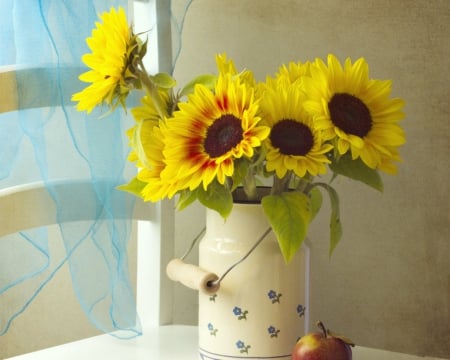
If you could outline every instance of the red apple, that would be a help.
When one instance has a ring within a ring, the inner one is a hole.
[[[328,330],[326,330],[322,322],[319,321],[317,324],[322,331],[310,333],[300,338],[294,347],[292,354],[292,360],[352,360],[352,351],[350,346],[354,346],[353,342],[345,337],[333,334]]]

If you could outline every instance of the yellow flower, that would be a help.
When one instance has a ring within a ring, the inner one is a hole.
[[[300,63],[302,62],[289,62],[288,65],[284,64],[280,67],[278,72],[275,77],[275,81],[282,78],[286,79],[290,83],[295,83],[295,82],[303,79],[303,77],[310,75],[310,62]]]
[[[149,138],[148,133],[151,132],[154,126],[159,126],[162,120],[152,97],[146,95],[141,98],[141,106],[135,107],[131,111],[136,123],[135,126],[128,130],[127,134],[130,140],[131,151],[129,155],[129,161],[137,161],[137,167],[151,167],[149,158],[154,157],[149,148],[151,140]],[[158,95],[166,109],[170,106],[170,98],[167,90],[158,90]]]
[[[398,123],[404,116],[402,109],[404,102],[399,98],[390,99],[391,81],[369,79],[369,72],[368,65],[362,57],[353,64],[348,57],[342,67],[335,55],[329,55],[327,66],[321,59],[316,59],[311,68],[311,78],[306,77],[303,82],[305,92],[309,98],[305,103],[305,108],[315,118],[316,126],[324,132],[325,139],[332,140],[338,153],[342,155],[350,151],[353,160],[359,158],[370,168],[380,170],[390,173],[396,173],[396,166],[392,161],[400,161],[397,148],[405,142],[404,133]]]
[[[280,66],[277,73],[273,76],[267,76],[265,82],[260,82],[255,85],[257,98],[263,96],[266,89],[271,88],[277,87],[280,82],[284,82],[286,85],[295,83],[300,86],[302,79],[306,76],[310,76],[310,62],[300,63],[302,62],[289,62],[288,65],[284,64]]]
[[[296,84],[290,84],[286,78],[280,78],[276,81],[269,80],[260,104],[261,113],[264,123],[271,127],[271,132],[264,144],[267,148],[266,165],[267,170],[276,172],[277,177],[283,178],[288,171],[293,171],[297,176],[302,177],[308,174],[313,176],[327,172],[325,164],[330,162],[325,154],[332,149],[332,145],[323,143],[321,133],[315,128],[312,117],[303,108],[303,103],[305,99],[305,95]]]
[[[144,121],[142,125],[143,132],[141,132],[142,140],[145,145],[145,150],[149,157],[149,166],[141,168],[138,173],[137,178],[146,184],[142,191],[141,195],[144,200],[147,201],[157,202],[165,198],[172,198],[180,189],[179,183],[174,179],[169,181],[161,179],[161,174],[166,167],[165,159],[163,152],[166,145],[163,132],[161,131],[161,127],[156,126],[155,127],[151,121]],[[164,126],[162,122],[160,126]]]
[[[111,8],[110,12],[106,12],[99,16],[102,22],[98,22],[90,37],[86,41],[91,53],[83,55],[82,60],[91,70],[80,75],[79,79],[84,82],[92,84],[72,96],[72,101],[78,101],[77,110],[90,112],[98,105],[105,103],[113,108],[120,103],[124,104],[124,100],[137,81],[134,74],[135,56],[143,56],[146,48],[141,46],[139,39],[134,35],[128,25],[124,9],[120,7],[118,10]]]
[[[212,180],[217,179],[219,183],[224,184],[227,177],[231,177],[234,172],[234,160],[243,157],[251,158],[254,153],[254,148],[260,146],[262,141],[269,134],[269,128],[258,125],[260,119],[256,114],[258,107],[254,99],[253,90],[240,81],[239,77],[233,77],[229,74],[219,74],[214,91],[209,90],[205,85],[196,85],[194,93],[189,96],[188,102],[179,104],[180,110],[175,112],[173,118],[167,120],[166,125],[163,129],[166,145],[164,152],[167,166],[162,175],[163,179],[175,179],[181,183],[183,188],[193,190],[202,184],[205,191]]]
[[[129,157],[130,161],[136,162],[138,169],[137,179],[146,184],[139,195],[146,201],[156,202],[166,198],[172,198],[179,189],[176,181],[162,181],[161,174],[166,166],[163,152],[165,145],[164,136],[159,126],[163,126],[163,122],[156,122],[152,119],[147,118],[139,121],[134,127],[128,130],[127,134],[130,138],[130,145],[132,150]]]
[[[216,55],[216,63],[218,70],[219,74],[230,74],[233,76],[239,76],[244,83],[250,86],[255,86],[256,82],[253,75],[252,71],[245,69],[238,73],[235,65],[233,59],[228,59],[225,53],[220,54]]]
[[[141,106],[133,108],[131,111],[136,122],[134,126],[126,132],[130,141],[131,152],[128,157],[129,161],[135,162],[139,170],[137,178],[146,184],[140,196],[146,201],[151,201],[155,202],[161,200],[166,197],[172,198],[178,190],[176,182],[162,181],[160,176],[166,165],[163,152],[165,146],[164,137],[160,127],[163,127],[165,119],[161,119],[158,111],[152,98],[146,95],[141,100]],[[170,105],[170,98],[168,90],[158,90],[158,96],[167,109]]]

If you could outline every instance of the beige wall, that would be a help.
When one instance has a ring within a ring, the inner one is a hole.
[[[312,322],[321,319],[331,328],[346,334],[359,344],[411,353],[432,355],[450,358],[450,264],[448,259],[450,254],[450,199],[448,191],[449,167],[449,115],[450,1],[378,0],[195,0],[191,6],[184,27],[183,48],[175,74],[181,84],[196,74],[215,70],[213,54],[225,51],[233,58],[239,68],[246,67],[253,69],[260,80],[284,62],[325,57],[330,51],[342,58],[364,56],[369,63],[372,78],[394,79],[393,95],[404,98],[406,102],[404,126],[408,143],[400,150],[404,161],[396,178],[384,176],[385,192],[380,194],[363,186],[342,180],[335,185],[340,191],[344,239],[330,260],[327,255],[327,207],[310,231],[312,243]]]

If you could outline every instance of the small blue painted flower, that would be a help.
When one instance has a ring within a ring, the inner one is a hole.
[[[246,344],[242,341],[240,340],[236,342],[236,346],[240,351],[240,353],[248,353],[249,348],[251,348],[251,346],[249,345],[244,345]]]
[[[297,307],[297,313],[299,317],[301,317],[305,315],[305,312],[306,308],[301,304],[300,303]]]
[[[215,336],[216,336],[216,334],[218,330],[219,329],[215,329],[212,323],[208,323],[208,329],[210,333],[210,335]]]
[[[280,297],[283,295],[280,293],[275,292],[277,291],[271,290],[270,290],[267,294],[270,300],[272,300],[272,303],[280,303]]]
[[[240,320],[247,319],[248,310],[243,311],[242,310],[240,307],[235,306],[233,309],[233,312],[236,317]]]
[[[273,326],[271,326],[267,329],[270,336],[272,338],[278,337],[278,333],[281,331],[277,329]]]

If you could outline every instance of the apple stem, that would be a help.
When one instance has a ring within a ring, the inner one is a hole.
[[[318,320],[317,325],[322,331],[324,335],[324,338],[327,338],[327,333],[326,329],[324,325],[320,320],[319,322]]]

